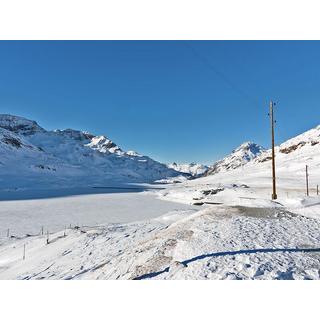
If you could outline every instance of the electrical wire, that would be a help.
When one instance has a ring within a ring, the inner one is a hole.
[[[215,66],[212,63],[208,58],[198,52],[190,43],[191,42],[184,41],[180,41],[184,46],[190,49],[194,55],[196,57],[204,64],[207,66],[222,80],[233,90],[244,98],[249,102],[254,104],[255,105],[259,104],[257,100],[256,99],[245,92],[232,81],[220,70]]]

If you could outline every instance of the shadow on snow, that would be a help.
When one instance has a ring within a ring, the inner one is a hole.
[[[289,248],[279,249],[275,249],[270,248],[266,249],[258,249],[246,250],[232,251],[211,253],[197,256],[187,260],[181,262],[185,267],[194,262],[208,258],[214,257],[231,256],[239,255],[244,254],[269,253],[315,253],[320,252],[320,248],[311,248],[303,249],[295,248],[291,249]],[[158,276],[162,274],[170,271],[170,266],[161,271],[142,275],[133,279],[134,280],[139,280],[150,279]]]

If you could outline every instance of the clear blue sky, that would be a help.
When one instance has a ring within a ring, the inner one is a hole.
[[[195,162],[210,163],[228,153],[244,141],[250,140],[269,147],[269,134],[268,103],[271,98],[277,102],[276,115],[278,121],[277,143],[320,123],[320,42],[203,41],[117,41],[94,42],[90,41],[56,41],[40,42],[26,41],[10,42],[0,41],[0,113],[9,113],[31,118],[47,129],[64,128],[73,128],[106,135],[126,150],[132,149],[164,162]]]

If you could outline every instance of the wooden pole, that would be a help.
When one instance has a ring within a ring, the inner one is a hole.
[[[308,165],[306,165],[306,186],[307,194],[306,192],[307,196],[309,196],[309,178],[308,169]]]
[[[274,108],[274,104],[271,100],[270,105],[270,112],[271,130],[272,149],[272,190],[272,199],[275,200],[277,199],[276,186],[276,175],[275,156],[275,143],[274,124],[275,124],[274,117],[274,113],[273,106]]]
[[[319,195],[319,185],[317,185],[317,195]]]
[[[26,254],[25,256],[26,250],[26,244],[24,244],[23,253],[23,260],[25,260]]]
[[[49,244],[49,231],[47,229],[47,238],[46,243]]]
[[[10,229],[7,229],[7,237],[9,237],[10,233]]]

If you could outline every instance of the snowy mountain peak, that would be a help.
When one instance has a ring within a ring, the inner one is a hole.
[[[212,165],[207,174],[210,175],[230,170],[235,169],[249,162],[253,161],[257,163],[263,163],[271,160],[271,150],[267,150],[260,146],[252,142],[245,142],[236,149],[228,156]],[[284,156],[288,155],[295,158],[303,157],[304,154],[315,153],[314,148],[320,147],[320,125],[299,135],[293,138],[288,140],[276,147],[276,156]]]
[[[256,158],[263,152],[266,150],[263,147],[253,142],[247,141],[242,144],[237,148],[228,156],[223,159],[218,161],[211,166],[206,175],[210,175],[238,168]]]
[[[206,173],[208,169],[208,167],[204,165],[195,163],[193,162],[189,164],[177,164],[176,162],[172,162],[174,163],[168,165],[168,168],[173,169],[178,172],[182,173],[186,173],[192,175],[193,177],[197,177],[202,175]]]
[[[135,151],[131,150],[130,150],[125,153],[129,156],[136,157],[144,157],[142,155]]]
[[[29,120],[25,118],[17,116],[6,114],[0,114],[0,127],[12,132],[24,135],[29,135],[33,134],[37,132],[46,132],[43,128],[38,125],[36,121]]]
[[[254,145],[254,143],[250,141],[247,141],[243,143],[236,149],[244,148],[248,148],[252,145]]]
[[[126,182],[152,182],[178,176],[178,172],[146,156],[142,156],[135,152],[125,152],[117,145],[105,136],[96,136],[87,132],[71,129],[48,131],[42,128],[34,121],[17,116],[5,115],[0,115],[0,176],[7,178],[2,181],[1,188],[11,189],[22,188],[29,188],[34,186],[47,188],[65,186],[86,186],[107,185]]]
[[[256,158],[257,155],[261,154],[261,152],[265,150],[263,147],[255,143],[249,141],[242,144],[236,149],[231,153],[235,155],[241,156],[245,159],[243,160],[249,160],[249,161],[255,158]]]
[[[59,135],[60,135],[68,137],[81,141],[90,140],[95,137],[95,136],[85,131],[76,130],[72,129],[65,129],[63,130],[55,130],[53,131]]]
[[[91,139],[91,142],[86,145],[87,146],[94,150],[98,151],[102,153],[109,153],[124,154],[124,153],[119,146],[118,146],[112,141],[106,137],[104,136],[96,136]]]

